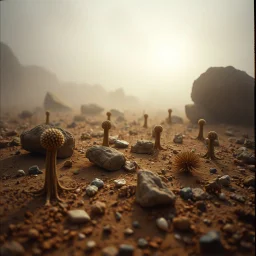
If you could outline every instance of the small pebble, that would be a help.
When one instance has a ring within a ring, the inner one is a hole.
[[[162,218],[158,218],[156,221],[156,224],[158,228],[164,231],[168,231],[168,221],[167,223],[166,219],[161,217]]]

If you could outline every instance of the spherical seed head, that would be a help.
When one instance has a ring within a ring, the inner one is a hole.
[[[144,114],[144,117],[147,118],[148,118],[148,114]]]
[[[168,112],[171,113],[172,111],[172,109],[168,109]]]
[[[214,131],[210,131],[208,134],[209,141],[210,140],[216,140],[218,137],[217,133]]]
[[[48,128],[50,129],[45,130],[42,134],[40,138],[40,142],[43,148],[47,149],[48,150],[52,150],[56,149],[60,147],[64,144],[65,140],[63,133],[60,130],[52,128]]]
[[[163,130],[162,126],[158,125],[154,127],[154,132],[157,133],[161,133]]]
[[[199,125],[202,126],[206,124],[206,121],[203,119],[199,119],[198,122]]]
[[[190,172],[195,169],[198,169],[200,166],[200,158],[195,153],[191,152],[182,152],[177,155],[176,156],[173,161],[173,166],[176,171],[181,171]]]
[[[46,115],[49,116],[50,112],[48,111],[46,111]]]
[[[106,114],[107,116],[111,116],[111,112],[107,112]]]
[[[105,131],[105,129],[110,129],[111,127],[111,122],[109,120],[105,120],[107,121],[102,122],[102,127]]]

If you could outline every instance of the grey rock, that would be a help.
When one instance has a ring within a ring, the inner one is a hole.
[[[46,150],[41,146],[40,141],[40,137],[43,132],[47,129],[51,128],[55,128],[59,130],[63,133],[65,140],[63,146],[58,149],[57,153],[57,157],[60,158],[67,158],[72,156],[75,145],[75,140],[71,133],[55,126],[42,124],[35,127],[30,130],[23,132],[20,136],[21,144],[22,148],[30,152],[35,153],[40,153],[45,155],[46,154]]]
[[[91,216],[102,215],[105,213],[106,208],[106,204],[103,202],[97,201],[93,204],[95,205],[92,205],[91,212]]]
[[[166,219],[162,217],[160,218],[159,218],[156,220],[156,224],[158,228],[164,231],[168,231],[168,223]]]
[[[247,148],[251,149],[255,149],[255,141],[247,139],[244,141],[244,146]]]
[[[90,240],[86,242],[86,246],[85,250],[89,252],[91,252],[96,246],[96,242],[92,240]]]
[[[91,136],[94,138],[99,138],[104,136],[104,132],[102,131],[95,132],[97,131],[93,132],[92,131]]]
[[[203,200],[207,198],[207,193],[203,190],[200,188],[193,188],[192,191],[193,195],[193,199],[197,201],[198,200]]]
[[[195,204],[198,209],[203,212],[207,211],[206,210],[206,204],[202,201],[197,201],[199,202],[195,202],[197,203]]]
[[[117,221],[120,221],[122,218],[122,214],[118,212],[115,212],[115,217]]]
[[[168,189],[166,185],[162,182],[161,178],[150,171],[144,170],[139,170],[137,176],[136,202],[138,203],[143,207],[149,207],[158,205],[169,204],[174,204],[176,198],[173,192]]]
[[[254,177],[252,176],[248,177],[246,177],[243,182],[245,186],[251,187],[249,186],[255,187],[255,175]]]
[[[15,241],[8,241],[2,245],[0,249],[0,255],[3,256],[20,256],[25,255],[25,251],[23,246],[19,243]]]
[[[132,235],[134,232],[131,228],[127,228],[124,230],[124,234],[128,236]]]
[[[244,196],[237,194],[234,193],[230,195],[230,198],[239,202],[244,203],[246,200]]]
[[[138,229],[139,227],[140,229],[140,225],[138,221],[133,221],[132,225],[133,227]]]
[[[243,145],[245,141],[245,138],[243,137],[241,138],[240,138],[236,140],[236,144],[240,144]]]
[[[178,116],[172,115],[171,118],[172,123],[175,124],[183,124],[183,119],[182,118]]]
[[[129,172],[135,172],[137,170],[138,166],[137,162],[133,161],[132,162],[130,161],[126,161],[124,167],[125,170]]]
[[[106,170],[111,171],[115,171],[121,169],[125,164],[125,158],[123,154],[116,150],[112,148],[101,146],[91,146],[86,152],[86,157],[92,162],[100,167],[104,168]]]
[[[98,186],[97,188],[95,185],[90,185],[86,187],[86,195],[89,195],[87,196],[92,197],[97,194],[98,190]]]
[[[251,157],[252,155],[253,157],[253,154],[249,152],[247,148],[245,147],[240,147],[240,148],[236,150],[235,154],[234,154],[237,159],[239,160],[243,160]]]
[[[148,244],[147,240],[143,238],[139,238],[137,244],[139,248],[145,248],[149,245]]]
[[[95,115],[99,114],[105,109],[100,106],[96,104],[85,104],[81,106],[81,112],[82,114]]]
[[[109,144],[115,144],[115,143],[118,139],[118,135],[114,136],[109,136]]]
[[[44,109],[48,111],[57,112],[68,112],[72,111],[72,108],[66,104],[55,95],[53,93],[49,92],[47,92],[47,93],[44,100]]]
[[[226,130],[225,133],[225,135],[232,137],[235,136],[233,130]]]
[[[82,141],[91,139],[93,137],[89,134],[91,133],[82,133],[80,138]]]
[[[200,252],[203,253],[217,253],[221,252],[223,248],[221,243],[220,236],[219,232],[215,231],[211,231],[206,234],[200,237],[199,241],[200,247]]]
[[[86,212],[83,210],[71,210],[67,212],[68,216],[69,219],[71,223],[75,224],[79,224],[88,223],[86,222],[90,221],[90,217],[87,212]]]
[[[210,168],[210,173],[215,174],[217,173],[217,169],[215,168]]]
[[[221,177],[218,179],[219,184],[226,187],[230,185],[231,181],[230,176],[229,175],[225,175]]]
[[[39,169],[40,168],[36,165],[32,166],[31,166],[28,171],[28,174],[31,175],[36,175],[44,173]]]
[[[126,148],[130,145],[129,144],[127,141],[121,140],[116,140],[114,143],[116,148]]]
[[[192,190],[190,187],[185,187],[186,188],[182,188],[180,191],[180,195],[182,199],[183,198],[185,200],[192,199],[193,195]]]
[[[20,146],[21,145],[20,138],[18,137],[14,137],[9,144],[9,146]]]
[[[111,109],[110,112],[113,117],[119,117],[119,116],[123,117],[124,115],[125,114],[116,109]]]
[[[75,115],[73,119],[75,123],[76,122],[84,122],[86,120],[85,117],[86,116],[80,115]]]
[[[174,137],[173,142],[178,144],[182,144],[183,142],[183,135],[181,134],[175,134]]]
[[[75,122],[73,122],[69,124],[68,123],[67,128],[73,128],[77,127],[77,124]]]
[[[133,146],[131,146],[131,151],[132,153],[143,154],[153,154],[154,150],[154,143],[150,141],[146,140],[138,140],[136,144]]]
[[[91,183],[91,185],[93,185],[99,188],[99,189],[103,187],[104,185],[104,184],[103,180],[99,179],[100,178],[95,178]]]
[[[134,247],[131,245],[125,244],[121,244],[119,247],[119,256],[133,256],[134,251]]]
[[[15,176],[20,177],[27,175],[26,174],[24,170],[18,170],[17,173],[17,175]]]
[[[114,180],[115,187],[119,188],[125,185],[126,185],[126,180],[124,179],[116,179],[118,180]]]

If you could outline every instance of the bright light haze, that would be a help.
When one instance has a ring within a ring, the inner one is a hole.
[[[114,90],[122,86],[127,94],[137,96],[143,100],[149,100],[161,106],[173,105],[182,106],[191,102],[190,95],[193,82],[197,78],[210,67],[217,66],[231,66],[244,71],[254,77],[254,2],[249,0],[106,0],[8,0],[0,3],[1,11],[1,41],[9,45],[23,65],[36,65],[44,67],[55,73],[61,81],[73,81],[79,83],[100,84],[107,90]]]

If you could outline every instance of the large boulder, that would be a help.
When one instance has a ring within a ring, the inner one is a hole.
[[[187,116],[193,123],[197,122],[199,118],[205,118],[207,122],[238,124],[250,125],[254,123],[254,85],[255,79],[247,74],[246,72],[236,69],[231,66],[226,67],[210,67],[205,73],[201,74],[199,78],[194,81],[192,89],[191,97],[196,106],[186,106],[185,108]]]
[[[83,114],[92,115],[96,115],[101,113],[101,112],[105,109],[100,106],[96,104],[85,104],[81,106],[81,113]]]
[[[21,144],[22,148],[32,153],[37,153],[46,154],[46,150],[41,146],[40,141],[40,137],[43,132],[47,129],[50,128],[54,128],[60,130],[63,134],[65,138],[65,141],[62,147],[59,148],[57,152],[57,157],[60,158],[67,158],[72,156],[75,145],[75,140],[71,133],[60,128],[52,125],[47,125],[43,124],[35,127],[30,130],[23,132],[20,136]]]
[[[115,149],[113,148],[102,146],[91,146],[86,152],[86,158],[88,158],[91,162],[108,171],[115,171],[121,169],[125,164],[125,159],[124,155]]]
[[[164,184],[159,176],[150,171],[144,170],[139,170],[137,176],[136,201],[138,203],[143,207],[151,207],[159,205],[174,204],[176,198],[174,193],[168,189],[166,185]]]
[[[47,110],[55,112],[67,112],[72,111],[71,107],[70,107],[61,101],[57,96],[50,92],[47,92],[47,93],[44,100],[44,109]]]
[[[112,116],[117,117],[124,117],[124,113],[119,111],[120,110],[115,109],[111,109],[110,112]]]

